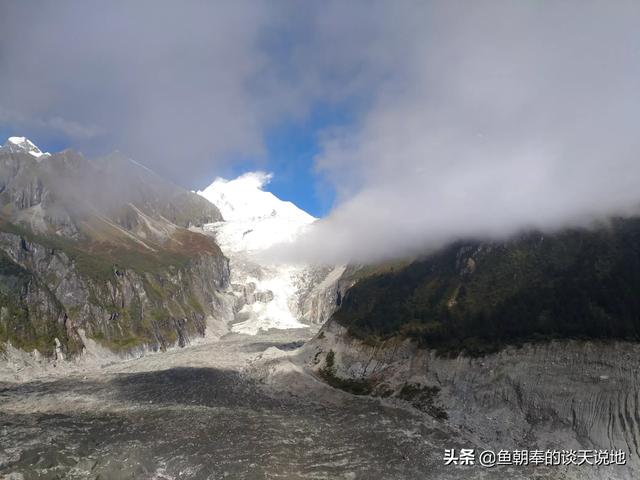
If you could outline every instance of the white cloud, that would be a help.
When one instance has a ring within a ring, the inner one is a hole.
[[[377,13],[390,20],[373,33],[372,50],[363,53],[389,74],[378,86],[370,107],[355,126],[335,131],[324,139],[324,150],[317,160],[318,168],[337,185],[342,199],[333,212],[293,246],[288,245],[279,252],[301,259],[331,262],[372,261],[427,251],[459,237],[503,237],[528,228],[554,229],[569,225],[584,225],[608,215],[638,212],[640,197],[637,181],[640,176],[640,89],[640,32],[637,28],[640,6],[636,3],[565,2],[492,2],[385,4],[389,11]]]
[[[264,153],[263,138],[270,127],[292,118],[302,119],[316,105],[338,105],[349,110],[354,123],[322,132],[317,169],[339,192],[335,209],[295,245],[285,248],[288,255],[321,261],[372,261],[437,247],[459,236],[505,236],[525,228],[553,229],[635,209],[639,204],[640,148],[640,4],[636,1],[599,2],[593,1],[533,2],[492,0],[480,2],[443,1],[280,3],[257,1],[219,4],[152,1],[112,3],[101,9],[82,1],[8,3],[0,20],[0,57],[7,68],[0,69],[0,107],[84,138],[77,147],[94,150],[120,148],[138,160],[181,182],[203,187],[224,163]]]
[[[71,139],[78,140],[90,139],[104,133],[100,127],[82,124],[78,122],[57,116],[46,118],[40,118],[32,116],[26,116],[18,111],[14,111],[0,107],[0,123],[9,126],[14,129],[27,130],[33,129],[42,130],[46,130],[61,133]]]

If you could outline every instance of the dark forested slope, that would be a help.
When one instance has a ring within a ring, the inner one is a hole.
[[[333,319],[348,328],[351,335],[373,342],[396,336],[411,337],[424,346],[436,348],[444,353],[466,352],[474,355],[494,351],[507,344],[556,338],[620,339],[640,340],[640,218],[615,219],[598,229],[573,229],[550,235],[532,232],[504,242],[459,242],[401,268],[361,279],[347,293]]]

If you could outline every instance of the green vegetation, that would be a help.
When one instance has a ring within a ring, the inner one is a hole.
[[[405,383],[397,394],[397,397],[410,403],[416,408],[428,414],[437,419],[444,420],[448,418],[448,415],[444,409],[435,403],[436,398],[440,391],[440,388],[436,386],[424,386],[412,383]]]
[[[190,307],[195,311],[203,315],[205,315],[205,313],[204,309],[201,304],[195,296],[192,293],[188,295],[187,302]]]
[[[126,337],[106,339],[103,337],[100,343],[108,348],[113,351],[126,351],[150,343],[149,339],[142,338],[131,336],[124,336]]]
[[[140,332],[129,332],[122,334],[115,334],[113,333],[108,336],[99,330],[91,335],[92,339],[97,342],[102,346],[114,352],[125,352],[135,348],[155,344],[154,340],[143,332],[138,334]]]
[[[37,350],[46,355],[54,353],[54,339],[58,338],[62,343],[68,340],[66,330],[62,324],[56,320],[60,311],[60,306],[54,303],[55,312],[38,312],[42,313],[50,313],[55,321],[42,321],[30,322],[29,319],[31,315],[30,308],[38,309],[44,307],[40,305],[27,305],[24,298],[24,293],[30,289],[43,287],[39,286],[30,273],[15,263],[0,251],[0,344],[10,341],[13,346],[29,352]],[[71,341],[70,348],[76,347]],[[38,318],[43,315],[34,315]]]
[[[509,344],[554,339],[609,339],[640,340],[640,219],[617,219],[599,230],[571,230],[549,236],[532,233],[505,243],[459,242],[439,252],[403,267],[363,278],[348,291],[333,318],[346,327],[350,334],[373,343],[394,337],[412,338],[422,346],[436,349],[442,354],[458,354],[481,355],[496,351]]]
[[[169,268],[183,268],[187,266],[192,257],[189,252],[181,253],[169,250],[164,250],[152,252],[132,243],[128,244],[116,245],[102,242],[78,241],[52,234],[48,235],[36,234],[25,228],[5,221],[0,221],[0,231],[15,234],[31,242],[36,243],[48,248],[62,252],[74,261],[80,273],[94,280],[103,282],[110,281],[119,267],[128,269],[140,273],[162,274]]]
[[[396,397],[409,403],[415,408],[422,411],[439,420],[443,420],[448,418],[446,411],[440,406],[435,403],[440,390],[437,386],[426,386],[410,383],[405,383],[400,390],[396,392],[387,385],[380,383],[374,379],[364,377],[360,379],[355,379],[339,377],[336,373],[335,360],[335,354],[332,349],[326,354],[324,367],[318,370],[318,374],[328,385],[355,395],[369,395],[382,398],[387,398],[395,394]]]
[[[402,259],[367,265],[348,265],[341,279],[350,282],[355,282],[372,276],[396,272],[401,270],[412,263],[414,259]]]
[[[372,393],[374,385],[369,379],[354,379],[344,378],[337,376],[335,366],[335,353],[331,350],[326,354],[325,366],[319,370],[319,374],[326,383],[333,387],[355,395],[368,395]]]

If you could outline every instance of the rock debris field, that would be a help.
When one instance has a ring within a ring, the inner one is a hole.
[[[9,479],[383,479],[461,478],[461,467],[445,466],[442,460],[443,447],[458,448],[466,446],[455,431],[419,412],[383,404],[380,400],[349,395],[325,386],[309,376],[295,389],[263,387],[253,368],[267,349],[287,355],[309,335],[303,329],[252,336],[231,334],[216,343],[194,346],[97,368],[17,382],[0,382],[0,477]],[[478,478],[504,478],[505,472],[472,469],[465,473]]]
[[[246,363],[267,348],[280,345],[286,350],[291,340],[281,333],[269,336],[233,336],[220,342],[141,358],[94,371],[26,382],[0,384],[0,471],[7,478],[42,479],[73,478],[119,479],[140,478],[170,479],[177,478],[211,479],[224,478],[359,478],[367,472],[376,472],[388,478],[399,478],[427,471],[432,447],[420,440],[423,425],[404,410],[386,410],[373,401],[347,398],[346,404],[327,406],[293,396],[267,394],[241,371]]]

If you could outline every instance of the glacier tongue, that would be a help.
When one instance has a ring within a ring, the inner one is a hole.
[[[313,267],[300,265],[268,264],[257,259],[255,254],[279,242],[291,241],[316,219],[290,202],[285,202],[263,189],[270,179],[271,175],[261,172],[249,172],[233,180],[218,178],[206,189],[197,193],[212,202],[220,209],[225,221],[205,225],[205,230],[213,232],[222,250],[230,258],[231,280],[233,291],[237,298],[236,317],[231,330],[238,333],[257,334],[260,330],[300,328],[309,327],[298,320],[304,316],[300,309],[300,297],[305,287],[309,285],[308,277],[317,273]]]

